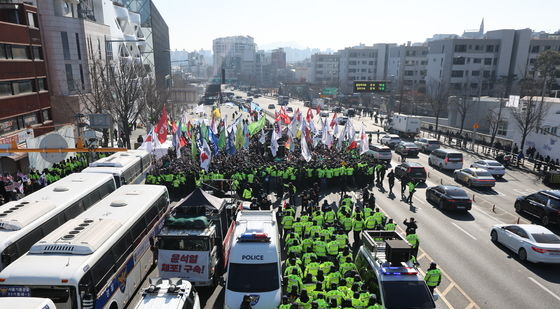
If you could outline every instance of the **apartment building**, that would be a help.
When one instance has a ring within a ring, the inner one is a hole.
[[[339,84],[342,91],[346,93],[351,93],[353,88],[353,82],[363,80],[387,80],[387,69],[389,52],[389,48],[397,44],[375,44],[372,46],[361,45],[353,47],[349,47],[338,51],[339,59]]]
[[[217,38],[213,40],[213,52],[214,76],[219,77],[223,68],[225,71],[226,79],[233,82],[255,83],[256,59],[256,45],[253,38],[249,36],[232,36],[230,37]]]
[[[339,83],[339,64],[340,58],[338,54],[316,54],[311,56],[311,77],[310,82],[317,84],[322,84],[330,86],[338,87]]]
[[[425,83],[427,71],[428,57],[428,48],[427,44],[410,44],[410,42],[405,45],[395,46],[389,48],[388,66],[388,80],[396,84],[396,88],[408,90],[420,90],[425,89]]]

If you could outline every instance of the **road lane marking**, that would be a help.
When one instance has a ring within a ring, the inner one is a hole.
[[[560,296],[557,295],[550,290],[546,287],[533,278],[532,277],[528,277],[529,281],[530,280],[540,287],[545,291],[555,298],[560,301]]]
[[[446,288],[440,295],[444,295],[443,296],[447,295],[447,294],[455,285],[455,283],[451,282]]]
[[[472,235],[462,228],[453,222],[451,222],[452,224],[468,236],[472,238],[472,239],[476,241],[478,239]]]

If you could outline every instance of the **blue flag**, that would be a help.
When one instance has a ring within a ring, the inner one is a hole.
[[[226,148],[226,153],[232,155],[234,155],[236,152],[234,137],[234,134],[229,133]]]
[[[218,145],[218,137],[214,134],[212,130],[210,130],[208,131],[210,142],[211,140],[212,146],[212,155],[216,155],[217,154],[219,150]]]

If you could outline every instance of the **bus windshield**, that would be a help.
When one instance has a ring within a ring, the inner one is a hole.
[[[16,296],[21,297],[26,297],[49,298],[55,303],[57,309],[77,309],[76,295],[74,287],[64,286],[0,286],[0,297],[12,297]]]
[[[230,263],[228,271],[228,276],[227,289],[228,289],[234,292],[241,292],[245,293],[252,292],[270,292],[279,289],[279,271],[277,263],[257,264],[248,264]]]
[[[158,248],[165,250],[176,250],[199,251],[210,251],[210,238],[206,237],[192,238],[180,238],[160,237],[158,243]]]

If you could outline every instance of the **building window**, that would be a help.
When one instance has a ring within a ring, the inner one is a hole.
[[[72,65],[70,64],[66,64],[65,66],[67,83],[68,89],[71,92],[75,90],[74,80],[73,78]]]
[[[494,45],[487,45],[486,48],[486,52],[494,52]]]
[[[0,82],[0,97],[10,96],[13,94],[12,91],[12,87],[11,82]]]
[[[476,70],[475,72],[474,69],[471,73],[471,76],[480,76],[480,71]]]
[[[19,80],[21,81],[16,81],[12,82],[13,92],[14,95],[30,93],[33,92],[33,85],[32,80]]]
[[[0,44],[0,59],[8,59],[7,48],[6,44]],[[10,57],[11,59],[11,56]]]
[[[29,50],[28,46],[13,45],[11,46],[12,54],[12,58],[15,59],[31,59],[30,55],[29,54]]]
[[[39,28],[39,24],[37,18],[37,14],[30,12],[28,12],[27,15],[28,21],[28,25],[31,27],[35,28]]]
[[[464,75],[464,71],[460,70],[455,70],[451,72],[451,77],[463,77]]]
[[[403,73],[405,73],[405,76],[412,76],[414,75],[414,71],[410,70],[407,70]]]
[[[539,53],[540,46],[536,45],[538,46],[532,46],[531,51],[531,53]]]
[[[16,9],[4,9],[0,10],[0,21],[15,24],[21,24],[20,16],[18,10]]]
[[[37,118],[37,113],[30,113],[32,114],[24,115],[23,117],[23,121],[24,127],[30,127],[30,126],[38,123]]]
[[[66,60],[70,60],[70,52],[69,45],[68,36],[66,32],[61,32],[62,47],[63,49],[64,59]]]
[[[49,111],[51,110],[43,110],[42,113],[42,121],[44,122],[48,120],[50,120],[50,115]]]
[[[491,76],[491,72],[489,71],[484,71],[483,73],[483,77],[485,78],[489,78]]]
[[[484,61],[484,65],[492,65],[492,60],[494,59],[490,58],[485,58]]]
[[[463,44],[461,45],[455,45],[455,52],[466,52],[467,50],[467,46]]]
[[[481,60],[483,59],[479,58],[473,58],[473,63],[481,63]]]
[[[42,47],[37,46],[33,46],[32,48],[33,54],[33,58],[36,60],[43,60],[44,58],[43,59]]]
[[[478,87],[478,83],[471,83],[470,85],[472,89],[477,89]]]
[[[47,83],[46,78],[39,78],[41,79],[37,79],[38,87],[38,91],[46,91],[48,90],[48,86]]]
[[[80,44],[79,34],[77,33],[75,33],[76,45],[77,52],[78,56],[79,61],[80,60],[82,59],[81,55]]]
[[[9,119],[0,121],[0,134],[3,134],[11,132],[17,130],[17,124],[14,117],[13,119]]]
[[[465,57],[454,57],[453,60],[453,64],[456,65],[464,65],[465,63]]]
[[[85,88],[84,76],[82,64],[79,64],[79,68],[80,76],[81,86],[84,91]]]
[[[497,135],[505,136],[507,135],[508,123],[505,121],[499,121],[497,127]]]

